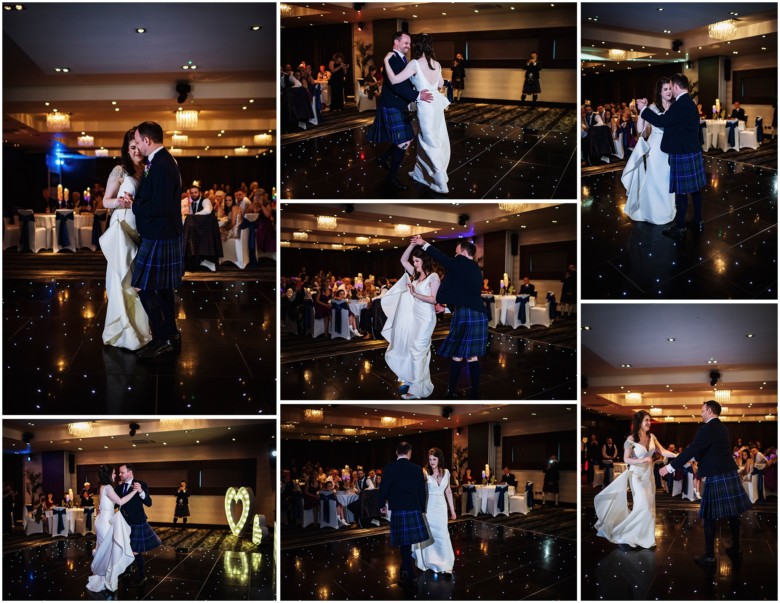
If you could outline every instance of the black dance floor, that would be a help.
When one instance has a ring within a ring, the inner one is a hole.
[[[581,595],[583,600],[778,600],[777,581],[777,502],[759,503],[749,512],[741,515],[741,544],[744,554],[741,563],[735,565],[723,550],[731,544],[730,530],[725,520],[719,523],[716,541],[716,565],[711,569],[703,569],[694,562],[694,557],[704,553],[704,536],[701,522],[697,514],[698,504],[670,498],[658,489],[656,517],[656,547],[625,552],[605,539],[598,537],[592,527],[597,519],[591,502],[587,504],[583,501],[581,551]],[[588,486],[583,486],[583,498],[587,498]]]
[[[576,321],[570,318],[560,320],[548,329],[537,325],[531,330],[522,329],[511,333],[503,333],[490,329],[487,353],[481,360],[481,380],[480,397],[484,400],[528,399],[539,400],[576,400],[576,381],[577,363],[576,346],[564,345],[534,340],[534,333],[542,332],[549,337],[551,331],[574,332]],[[362,340],[323,340],[321,345],[303,361],[300,354],[287,354],[289,337],[282,339],[281,396],[283,400],[398,400],[396,375],[387,367],[384,358],[386,344],[385,340],[373,342],[370,346],[362,345]],[[449,373],[449,360],[438,356],[435,351],[446,335],[446,330],[439,329],[434,335],[430,369],[435,390],[428,400],[445,399]],[[470,380],[467,369],[463,369],[458,386],[458,396],[462,399],[470,399]],[[310,338],[302,338],[304,344],[315,341]]]
[[[449,165],[449,198],[469,199],[576,199],[577,135],[575,109],[535,108],[471,103],[455,104],[446,115],[452,154]],[[282,197],[288,199],[439,198],[444,197],[411,180],[407,175],[414,167],[416,142],[412,143],[399,172],[400,178],[410,189],[400,193],[385,186],[386,171],[373,161],[389,145],[369,143],[366,139],[368,126],[373,122],[374,111],[361,113],[347,111],[337,116],[325,113],[325,123],[304,135],[285,136],[282,143]]]
[[[200,273],[185,277],[185,282],[177,291],[178,326],[182,334],[182,354],[169,362],[139,363],[132,352],[103,345],[101,337],[106,310],[104,281],[91,275],[82,279],[72,272],[65,278],[7,278],[3,282],[3,413],[12,415],[75,414],[214,414],[274,414],[276,374],[275,337],[276,325],[275,262],[264,261],[265,269],[246,276],[249,280],[220,280],[220,276]],[[72,262],[80,261],[79,254],[71,254]]]
[[[3,553],[3,600],[274,600],[276,590],[273,539],[269,539],[267,545],[255,546],[244,539],[237,539],[223,530],[188,530],[192,540],[197,540],[197,534],[208,540],[215,535],[203,536],[203,532],[221,532],[222,537],[239,541],[233,546],[197,547],[187,548],[186,543],[170,544],[162,533],[163,546],[145,554],[146,585],[138,587],[131,586],[135,577],[120,578],[118,592],[94,593],[86,589],[95,541],[93,537],[74,536]]]
[[[770,142],[758,152],[743,153],[744,159],[755,161],[774,155],[773,167],[739,161],[734,153],[717,155],[705,154],[704,161],[708,184],[702,191],[704,234],[696,235],[689,231],[684,241],[678,243],[662,235],[665,226],[632,221],[621,211],[626,202],[626,191],[620,181],[622,165],[590,175],[584,170],[582,180],[582,299],[777,299],[777,197],[776,142]],[[688,220],[692,219],[692,205],[688,206]]]
[[[398,585],[400,558],[398,549],[390,546],[389,534],[333,540],[327,543],[288,549],[281,552],[281,600],[369,599],[490,600],[556,599],[573,600],[577,595],[576,560],[578,543],[574,540],[469,519],[449,523],[449,530],[456,559],[452,576],[438,575],[432,572],[416,573],[415,590]]]

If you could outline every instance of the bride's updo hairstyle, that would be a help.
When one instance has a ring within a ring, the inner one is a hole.
[[[121,165],[125,172],[130,175],[135,175],[136,171],[136,166],[129,154],[129,144],[134,141],[135,128],[132,128],[127,131],[124,137],[121,149]]]
[[[113,466],[111,465],[104,464],[99,466],[98,471],[98,480],[100,485],[108,485],[112,483]]]
[[[640,443],[640,436],[641,426],[643,421],[646,416],[650,416],[648,412],[644,410],[641,410],[634,414],[633,419],[633,425],[632,434],[635,443]]]
[[[435,70],[432,61],[437,61],[433,49],[432,37],[424,33],[422,34],[414,34],[411,39],[411,55],[413,59],[419,59],[424,54],[426,57],[428,65],[431,70]]]
[[[425,276],[430,275],[433,271],[433,262],[431,256],[425,252],[421,246],[417,246],[412,252],[412,257],[420,258],[422,262],[422,268]],[[420,275],[415,271],[414,279],[418,279]]]
[[[444,459],[444,455],[443,451],[439,448],[433,447],[428,452],[428,457],[435,456],[438,460],[438,468],[442,475],[445,468]],[[427,473],[430,475],[433,475],[433,469],[430,465],[430,462],[426,466]]]
[[[664,85],[667,84],[671,85],[671,79],[667,77],[662,77],[657,80],[655,88],[655,94],[654,103],[660,112],[664,112],[663,100],[661,96],[661,91]],[[669,102],[674,104],[675,100],[673,95]]]

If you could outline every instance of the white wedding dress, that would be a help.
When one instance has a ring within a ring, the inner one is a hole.
[[[642,136],[631,154],[620,179],[627,191],[627,200],[624,212],[634,221],[644,221],[659,225],[666,224],[672,221],[676,215],[675,194],[669,193],[670,173],[668,155],[661,150],[661,143],[663,136],[663,129],[651,125],[651,132],[646,142]],[[661,114],[656,105],[652,104],[648,107],[657,114]]]
[[[413,545],[412,553],[418,568],[423,571],[430,570],[439,573],[453,571],[455,557],[448,529],[448,511],[446,499],[444,493],[450,482],[450,472],[445,469],[441,484],[437,484],[436,478],[431,475],[427,475],[428,499],[426,513],[426,517],[430,538],[424,542]]]
[[[382,333],[383,337],[390,343],[384,355],[387,365],[396,375],[399,381],[410,385],[408,394],[425,399],[433,393],[433,384],[430,377],[431,337],[436,324],[435,305],[415,299],[409,292],[407,286],[411,281],[409,274],[404,274],[382,298],[382,309],[387,317]],[[415,289],[420,295],[430,296],[432,283],[440,281],[438,274],[433,272],[421,282],[415,282]]]
[[[655,480],[653,470],[653,462],[629,465],[628,470],[623,472],[598,494],[594,498],[595,509],[598,520],[595,526],[598,535],[614,543],[649,548],[655,546]],[[638,459],[652,456],[656,450],[654,437],[651,441],[649,450],[629,438],[625,443],[626,455],[629,448],[633,448],[634,457]],[[630,484],[633,501],[633,508],[629,510],[627,502],[627,488]]]
[[[141,348],[152,339],[148,318],[137,292],[131,285],[133,261],[137,253],[140,237],[137,231],[135,216],[131,208],[115,208],[111,216],[110,225],[100,239],[100,246],[107,261],[106,290],[108,301],[104,330],[102,336],[104,344],[133,350]],[[138,181],[126,173],[117,194],[117,199],[127,192],[135,196]]]
[[[112,486],[108,485],[101,488],[99,500],[99,513],[94,524],[97,542],[91,566],[92,575],[88,578],[87,589],[94,592],[98,592],[107,589],[113,592],[117,590],[119,577],[134,561],[134,557],[130,543],[131,528],[120,513],[114,513],[114,503],[108,498],[106,491]]]
[[[416,65],[415,74],[411,76],[410,80],[418,91],[429,90],[433,95],[433,102],[416,102],[417,111],[420,127],[417,143],[417,157],[414,170],[408,174],[412,179],[428,186],[433,190],[440,193],[448,193],[448,178],[447,171],[451,152],[444,112],[450,103],[448,99],[438,91],[438,84],[441,79],[441,66],[437,65],[435,73],[435,81],[432,85],[426,78],[417,58],[412,60]]]

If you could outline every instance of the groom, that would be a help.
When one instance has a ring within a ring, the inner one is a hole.
[[[688,78],[682,74],[675,74],[670,78],[675,101],[665,113],[659,115],[647,108],[647,99],[637,99],[637,105],[642,119],[664,130],[660,149],[669,156],[670,174],[669,193],[675,193],[676,215],[675,227],[663,230],[663,234],[677,241],[683,240],[686,230],[686,215],[689,192],[695,205],[692,229],[700,234],[703,230],[701,190],[706,183],[701,146],[699,142],[699,114],[695,103],[688,93]]]
[[[143,552],[151,550],[161,545],[161,541],[149,525],[143,506],[152,507],[152,501],[146,482],[134,479],[133,464],[122,464],[119,469],[120,484],[115,489],[116,494],[121,498],[133,490],[139,493],[119,508],[122,515],[131,528],[130,541],[131,548],[135,556],[135,563],[137,570],[137,577],[134,586],[141,586],[147,582],[145,574]]]
[[[147,121],[137,126],[134,137],[139,150],[147,159],[147,164],[132,207],[136,218],[138,232],[142,239],[134,263],[132,286],[138,289],[141,302],[149,318],[153,338],[149,344],[136,352],[138,359],[144,361],[164,359],[181,353],[181,338],[175,322],[175,304],[174,289],[182,284],[183,264],[181,205],[181,179],[176,161],[163,146],[163,130],[159,124]]]
[[[377,508],[381,509],[387,502],[391,515],[390,539],[392,546],[399,546],[402,559],[400,570],[400,583],[411,587],[414,576],[413,572],[412,545],[429,539],[429,535],[423,515],[425,511],[427,490],[426,481],[421,467],[411,462],[412,445],[407,442],[400,442],[396,449],[397,459],[382,469],[382,480],[377,498]]]
[[[728,430],[719,418],[721,407],[717,401],[709,400],[702,405],[701,416],[705,424],[699,428],[691,444],[659,471],[661,477],[683,470],[683,466],[693,458],[697,459],[699,476],[706,478],[699,513],[703,521],[705,540],[705,555],[695,558],[696,563],[704,567],[715,566],[714,542],[718,519],[727,518],[732,534],[732,545],[724,551],[736,562],[742,557],[740,545],[740,522],[739,515],[751,508],[751,504],[740,481],[730,445]]]
[[[422,239],[419,235],[414,235],[410,242],[421,246],[437,263],[445,268],[447,274],[437,292],[436,301],[440,304],[445,304],[454,309],[449,333],[438,351],[438,355],[450,358],[450,364],[447,399],[456,399],[457,384],[464,359],[468,367],[471,381],[471,399],[479,399],[479,392],[481,373],[479,358],[485,355],[488,331],[488,321],[481,295],[482,283],[482,272],[474,260],[476,249],[475,245],[468,241],[463,241],[456,246],[455,258],[449,257]]]
[[[432,92],[425,90],[418,93],[409,79],[397,84],[392,84],[386,76],[380,96],[374,123],[368,138],[373,142],[392,142],[387,150],[375,160],[378,165],[389,170],[387,181],[388,186],[398,191],[404,191],[409,188],[398,179],[398,171],[408,148],[415,135],[408,114],[408,104],[419,100],[430,103],[434,98]],[[406,54],[410,48],[410,36],[398,30],[393,36],[393,55],[389,60],[390,66],[395,74],[399,74],[407,64]]]

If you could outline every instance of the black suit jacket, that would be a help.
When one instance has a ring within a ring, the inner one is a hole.
[[[142,481],[133,479],[133,483],[139,483],[146,496],[142,499],[138,493],[126,503],[118,508],[129,525],[140,525],[147,522],[147,518],[143,506],[152,507],[152,500],[146,483]],[[122,483],[114,488],[117,495],[121,498],[124,496],[123,491],[124,484]]]
[[[382,480],[377,498],[377,507],[381,508],[388,502],[391,510],[417,510],[425,513],[426,507],[426,496],[427,492],[426,481],[421,467],[403,457],[385,466],[382,473]]]
[[[136,217],[137,229],[143,239],[158,240],[167,240],[180,236],[183,230],[181,215],[181,179],[178,167],[174,159],[165,148],[161,148],[154,156],[149,171],[142,179],[136,194],[132,208]]]
[[[739,120],[745,121],[746,119],[744,107],[739,109],[732,109],[731,116],[731,118],[735,118]]]
[[[500,475],[500,483],[506,483],[507,485],[517,487],[517,481],[515,476],[511,472],[507,475]]]
[[[406,111],[409,104],[417,99],[419,94],[412,83],[410,78],[398,84],[391,84],[389,77],[385,77],[382,89],[382,93],[379,97],[379,105],[390,108],[394,108],[401,111]],[[404,69],[406,65],[398,54],[394,52],[394,56],[389,59],[390,65],[394,73],[398,74]]]
[[[732,455],[728,431],[724,424],[717,418],[713,418],[698,429],[692,443],[686,447],[680,455],[669,463],[676,471],[680,470],[692,457],[698,461],[698,472],[701,477],[706,477],[736,472],[737,468]]]
[[[535,287],[531,282],[527,285],[524,284],[520,286],[520,294],[526,294],[533,295],[535,292]]]
[[[700,119],[697,107],[688,93],[684,93],[676,100],[666,112],[660,115],[653,112],[649,107],[644,109],[641,114],[641,118],[653,125],[664,129],[661,145],[661,150],[668,154],[680,154],[700,152],[702,147],[698,140]]]
[[[482,273],[475,261],[464,256],[460,255],[453,257],[448,256],[430,244],[425,251],[438,263],[445,268],[446,274],[437,292],[437,302],[451,306],[465,307],[484,312],[485,308],[481,297],[482,281]]]

